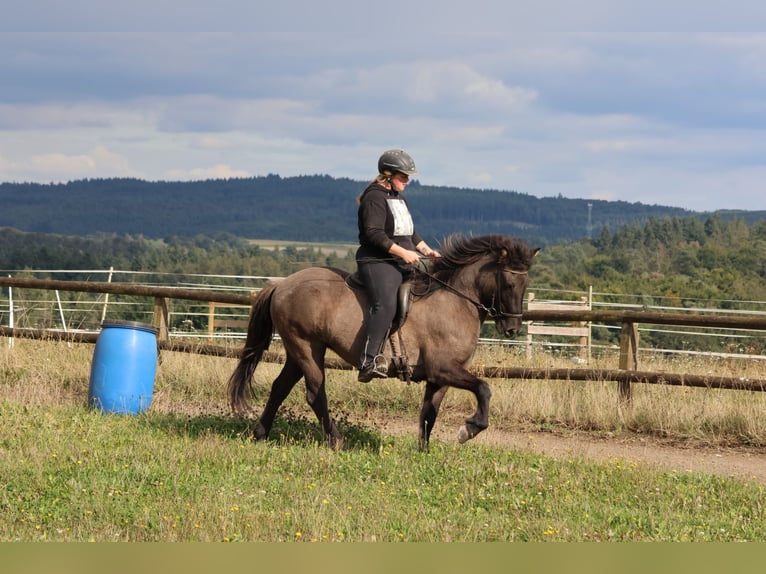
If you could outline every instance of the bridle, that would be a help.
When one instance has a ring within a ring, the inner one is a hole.
[[[490,308],[484,308],[487,310],[488,316],[496,320],[501,318],[505,318],[509,317],[514,318],[521,318],[523,313],[507,313],[502,310],[501,285],[501,277],[503,272],[507,272],[516,275],[527,275],[528,271],[521,271],[508,268],[498,268],[496,278],[496,288]],[[497,298],[499,308],[495,309],[494,305]]]
[[[522,318],[522,313],[508,313],[502,310],[501,285],[501,277],[503,272],[508,272],[515,275],[528,275],[527,271],[516,270],[505,267],[498,267],[496,278],[496,287],[489,307],[456,289],[446,282],[440,279],[434,275],[422,269],[417,270],[422,273],[457,295],[470,302],[481,311],[485,312],[487,316],[495,320],[503,318]],[[494,307],[496,299],[498,303],[498,307]]]

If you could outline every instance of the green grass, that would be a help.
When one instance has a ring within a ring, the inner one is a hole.
[[[351,374],[332,372],[330,390],[335,414],[347,443],[343,451],[333,451],[322,445],[316,422],[305,406],[300,392],[294,393],[275,425],[270,442],[254,443],[249,437],[247,421],[227,414],[224,383],[234,364],[231,360],[165,353],[158,374],[155,401],[150,412],[137,416],[104,415],[86,407],[90,346],[18,341],[15,349],[0,353],[0,541],[496,541],[753,541],[766,539],[765,492],[761,485],[680,470],[665,472],[617,459],[599,465],[577,457],[559,459],[470,443],[434,440],[429,454],[418,451],[415,433],[392,437],[377,430],[394,413],[414,422],[420,390],[418,386],[346,384]],[[501,426],[517,415],[506,411],[515,396],[496,393],[499,405],[493,415]],[[465,414],[471,403],[457,393],[445,412],[446,422]],[[259,377],[256,402],[260,408],[274,367],[265,365],[265,376]],[[546,390],[536,409],[561,409]],[[569,399],[586,389],[568,389]]]
[[[135,417],[108,416],[75,407],[31,408],[6,402],[0,405],[3,419],[0,466],[3,485],[1,540],[200,541],[445,541],[642,540],[706,541],[763,540],[766,536],[763,487],[693,473],[659,472],[618,460],[598,466],[577,458],[564,460],[483,447],[436,443],[428,455],[417,450],[414,438],[388,438],[365,429],[343,427],[351,441],[348,449],[335,453],[311,439],[311,424],[303,420],[280,419],[279,440],[256,444],[247,439],[243,422],[225,417],[187,417],[152,413]]]

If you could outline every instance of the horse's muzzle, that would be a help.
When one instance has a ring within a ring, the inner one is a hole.
[[[520,317],[512,316],[514,317],[505,317],[496,322],[496,329],[502,336],[510,338],[515,337],[520,332],[522,324]]]
[[[512,327],[507,329],[501,334],[505,337],[510,338],[511,338],[515,337],[519,331],[519,329],[514,327]]]

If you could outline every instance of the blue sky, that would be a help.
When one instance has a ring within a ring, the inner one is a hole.
[[[0,181],[56,182],[99,177],[134,177],[152,180],[191,180],[276,174],[282,175],[323,174],[369,181],[374,176],[378,154],[391,147],[405,148],[416,159],[422,184],[512,190],[536,196],[616,200],[683,207],[697,211],[724,209],[766,210],[766,33],[757,29],[766,21],[766,4],[760,0],[633,2],[599,0],[565,1],[458,0],[364,3],[357,0],[255,2],[248,1],[136,0],[120,5],[89,0],[0,1]]]

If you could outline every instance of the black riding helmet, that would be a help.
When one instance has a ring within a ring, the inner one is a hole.
[[[378,170],[380,174],[389,176],[395,173],[401,173],[411,176],[417,175],[417,169],[411,156],[402,150],[392,149],[384,152],[380,157],[378,161]]]

